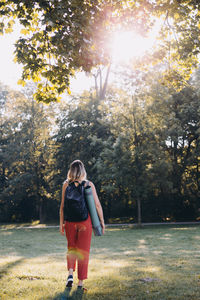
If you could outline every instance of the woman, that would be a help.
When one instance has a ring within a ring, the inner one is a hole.
[[[74,210],[70,210],[69,195],[71,191],[76,189],[81,191],[82,187],[88,184],[91,186],[96,207],[102,228],[102,233],[104,234],[105,227],[102,207],[98,198],[94,184],[90,181],[86,181],[86,176],[87,176],[85,168],[83,164],[80,160],[76,160],[71,163],[70,168],[67,175],[67,180],[64,182],[62,190],[62,197],[60,209],[60,232],[63,236],[65,231],[68,244],[67,265],[69,272],[66,285],[68,287],[72,287],[73,283],[73,273],[75,270],[76,260],[78,263],[78,288],[83,289],[83,280],[87,279],[89,256],[91,240],[92,232],[92,225],[90,216],[87,211],[86,219],[78,221],[77,217],[73,220],[74,214]],[[85,204],[85,200],[83,200],[83,204]]]

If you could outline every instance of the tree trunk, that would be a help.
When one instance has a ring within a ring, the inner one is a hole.
[[[95,84],[96,96],[98,98],[101,100],[103,100],[105,98],[108,82],[109,75],[111,66],[111,64],[109,64],[107,68],[106,76],[104,84],[103,81],[103,76],[101,67],[100,66],[96,74],[93,74],[95,80]],[[97,80],[99,77],[99,88],[98,86],[98,82]]]
[[[111,64],[110,64],[107,69],[106,77],[105,80],[103,88],[101,87],[100,98],[102,101],[105,97],[108,83],[109,72],[110,73]]]
[[[108,201],[107,210],[107,214],[109,220],[112,216],[112,200],[113,194]]]
[[[39,216],[40,222],[41,224],[45,223],[46,219],[45,213],[44,210],[44,205],[43,200],[40,201],[39,212]]]
[[[141,200],[138,196],[137,199],[137,204],[138,218],[138,227],[142,227],[142,223],[141,212]]]

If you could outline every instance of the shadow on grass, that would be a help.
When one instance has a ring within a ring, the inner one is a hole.
[[[53,297],[49,297],[45,298],[45,300],[79,300],[83,299],[84,291],[82,290],[74,290],[73,293],[71,288],[65,288],[64,292],[62,293],[60,293],[56,295],[52,298]],[[43,297],[41,300],[43,299],[44,300],[44,299]]]
[[[62,293],[58,293],[51,296],[43,297],[38,300],[100,300],[126,300],[130,299],[135,300],[141,300],[143,299],[148,300],[148,298],[137,298],[136,295],[135,291],[132,285],[134,285],[132,279],[129,280],[126,285],[122,285],[120,280],[113,279],[109,278],[109,274],[106,278],[108,282],[108,284],[103,285],[99,286],[95,285],[93,289],[89,289],[88,293],[78,290],[70,290],[66,288]],[[139,291],[139,296],[144,294],[141,292],[143,291]],[[154,300],[158,300],[156,297]]]
[[[51,255],[53,253],[57,255],[63,255],[63,249],[67,249],[67,242],[65,237],[61,236],[57,229],[53,228],[34,229],[30,229],[24,228],[26,229],[13,229],[9,230],[5,229],[0,229],[0,238],[1,242],[0,249],[0,256],[7,256],[9,255],[14,256],[22,256],[25,258],[33,258],[47,255]],[[54,242],[56,238],[56,243]]]
[[[0,270],[0,279],[1,279],[9,273],[10,269],[14,268],[15,266],[19,264],[23,261],[25,260],[22,258],[19,259],[15,260],[14,262],[10,262],[3,266]]]

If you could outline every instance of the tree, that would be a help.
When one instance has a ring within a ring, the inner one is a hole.
[[[142,219],[141,208],[141,204],[147,196],[148,190],[148,180],[146,180],[146,170],[148,161],[147,140],[147,127],[145,117],[145,109],[140,100],[135,96],[128,95],[125,91],[114,92],[114,94],[109,90],[107,97],[111,97],[110,102],[108,102],[108,115],[110,116],[111,132],[111,137],[104,144],[103,149],[97,162],[97,166],[99,177],[101,177],[101,174],[105,174],[101,190],[104,190],[110,193],[112,201],[110,199],[109,212],[109,217],[112,217],[113,215],[134,217],[135,213],[137,214],[138,225],[141,226]],[[134,211],[137,206],[137,213]]]
[[[169,219],[180,220],[191,220],[198,216],[198,187],[199,181],[198,177],[199,167],[198,158],[199,152],[198,148],[199,134],[199,98],[196,89],[191,85],[179,92],[172,89],[164,89],[156,82],[149,92],[149,100],[150,104],[148,110],[148,114],[152,118],[155,136],[152,141],[156,142],[154,146],[155,151],[155,155],[152,154],[152,161],[157,162],[152,164],[151,169],[151,173],[155,188],[156,193],[162,200],[163,209],[161,206],[159,211],[163,211],[163,215],[168,215]]]
[[[51,114],[45,110],[42,104],[38,105],[31,97],[30,91],[26,89],[23,94],[18,92],[7,92],[7,97],[1,112],[3,112],[3,119],[1,141],[1,177],[4,183],[0,193],[0,204],[2,208],[2,213],[1,218],[5,221],[28,221],[35,218],[39,218],[42,223],[46,218],[53,199],[50,187],[52,178],[53,163],[53,142],[51,138],[51,128],[49,118]]]
[[[158,46],[154,53],[149,54],[138,63],[142,67],[165,60],[165,78],[178,89],[184,85],[188,79],[192,68],[197,65],[197,57],[200,50],[198,37],[200,24],[199,3],[191,0],[177,1],[154,1],[148,0],[136,1],[128,0],[124,1],[84,0],[74,0],[70,1],[62,0],[37,0],[25,1],[8,0],[0,2],[1,32],[11,32],[15,17],[25,27],[22,31],[23,36],[17,41],[15,54],[16,60],[24,65],[21,83],[24,84],[26,80],[32,79],[38,82],[35,99],[48,103],[59,99],[59,95],[69,88],[70,78],[76,70],[83,70],[89,72],[92,68],[101,65],[107,65],[111,62],[109,41],[115,29],[132,29],[144,35],[152,28],[156,18],[164,19],[160,37],[161,42],[156,42]]]

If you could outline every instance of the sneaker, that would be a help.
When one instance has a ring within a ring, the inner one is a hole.
[[[66,286],[67,287],[72,287],[73,283],[73,276],[71,275],[69,275],[67,279]]]
[[[77,286],[77,291],[87,292],[87,289],[85,287],[81,286]]]

